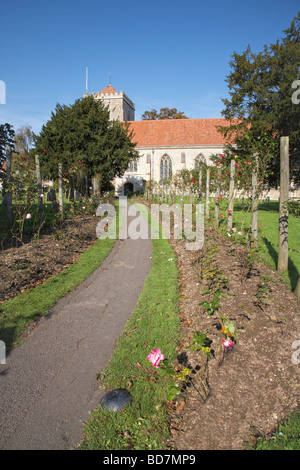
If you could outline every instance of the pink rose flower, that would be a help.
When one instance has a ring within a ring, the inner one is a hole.
[[[147,357],[147,358],[151,363],[154,367],[158,368],[159,366],[160,361],[164,360],[164,354],[161,353],[160,349],[157,348],[157,349],[151,351],[151,352]]]
[[[232,349],[234,347],[235,343],[230,339],[225,339],[227,340],[222,340],[223,345],[225,349]]]

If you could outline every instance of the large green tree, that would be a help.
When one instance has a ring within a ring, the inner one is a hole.
[[[260,166],[271,184],[279,183],[279,148],[280,136],[289,136],[290,142],[290,173],[293,180],[300,184],[299,164],[300,140],[300,105],[293,102],[292,97],[295,91],[293,87],[296,80],[300,79],[300,17],[299,12],[292,22],[290,28],[284,31],[285,35],[282,39],[269,46],[265,46],[263,52],[253,53],[250,46],[241,54],[235,52],[230,63],[231,71],[226,80],[229,88],[229,98],[223,100],[225,107],[222,113],[224,117],[230,121],[230,125],[219,129],[228,137],[233,137],[235,146],[228,146],[231,151],[239,154],[241,158],[249,160],[255,154],[259,156]]]
[[[150,111],[145,111],[143,115],[142,116],[142,120],[153,120],[174,119],[188,119],[184,114],[184,112],[179,111],[175,108],[171,108],[164,107],[166,108],[161,108],[159,112],[157,112],[154,108]]]
[[[98,175],[101,179],[102,185],[107,185],[114,177],[123,175],[131,160],[139,157],[127,125],[109,119],[109,112],[103,104],[92,97],[86,97],[75,101],[73,105],[68,106],[57,104],[55,109],[52,113],[51,118],[42,128],[41,133],[37,136],[34,152],[39,154],[44,175],[56,179],[57,175],[57,164],[62,162],[65,172],[74,173],[80,173],[90,177]]]

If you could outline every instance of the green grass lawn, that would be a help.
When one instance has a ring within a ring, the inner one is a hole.
[[[270,267],[275,270],[277,269],[278,253],[278,235],[279,203],[271,200],[270,205],[259,203],[258,223],[263,225],[259,227],[259,257]],[[281,276],[293,292],[295,288],[299,277],[300,267],[300,217],[289,214],[288,231],[289,258],[288,267],[288,271]],[[235,199],[233,220],[233,224],[239,232],[241,229],[245,232],[249,230],[251,218],[251,212],[244,207],[240,201]],[[226,220],[221,220],[220,228],[226,229]],[[238,240],[239,236],[234,236]]]
[[[267,439],[263,436],[259,438],[254,450],[300,450],[300,407],[296,413],[288,417],[284,422],[279,425],[277,430],[270,436]]]

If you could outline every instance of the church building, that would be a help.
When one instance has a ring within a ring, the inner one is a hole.
[[[221,118],[211,119],[181,119],[147,120],[135,121],[135,105],[123,91],[118,92],[110,85],[97,93],[91,93],[95,100],[100,99],[109,109],[111,119],[129,122],[129,129],[133,131],[133,140],[140,155],[139,161],[132,161],[123,176],[114,180],[116,191],[120,196],[130,192],[135,192],[143,189],[145,182],[151,180],[157,182],[170,178],[182,169],[196,169],[200,162],[208,165],[212,164],[210,159],[212,155],[224,153],[225,139],[217,130],[217,126],[226,126],[226,120]]]

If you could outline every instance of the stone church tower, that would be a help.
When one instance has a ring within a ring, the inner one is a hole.
[[[135,121],[135,105],[122,90],[118,93],[112,86],[113,85],[108,85],[107,87],[97,93],[91,93],[95,100],[101,100],[104,105],[108,107],[110,114],[110,120],[127,121]],[[85,92],[84,96],[88,96],[89,94]]]

